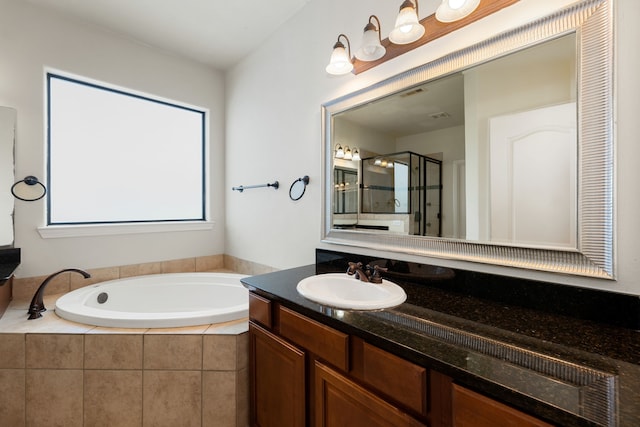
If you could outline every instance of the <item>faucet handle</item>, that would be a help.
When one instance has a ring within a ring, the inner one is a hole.
[[[349,267],[348,268],[346,272],[349,275],[353,275],[357,273],[358,269],[362,269],[362,263],[360,262],[357,263],[353,262],[348,262]]]
[[[373,270],[373,273],[369,276],[370,282],[377,284],[381,284],[383,279],[381,273],[381,272],[385,272],[388,271],[388,268],[381,267],[377,265],[372,265],[374,266],[367,265],[367,271],[369,271]]]

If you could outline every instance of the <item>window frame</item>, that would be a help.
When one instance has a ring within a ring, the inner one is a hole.
[[[52,110],[51,87],[51,79],[57,79],[113,93],[188,111],[199,114],[200,132],[200,176],[201,192],[197,216],[190,218],[149,219],[118,220],[114,221],[52,222],[52,192],[48,191],[46,201],[45,226],[37,228],[43,238],[58,237],[122,234],[210,229],[214,224],[209,220],[210,208],[209,182],[210,178],[209,157],[210,148],[209,129],[209,109],[195,106],[143,92],[53,69],[45,69],[44,79],[45,101],[44,105],[46,160],[46,181],[51,191],[51,154],[52,150],[51,119]]]

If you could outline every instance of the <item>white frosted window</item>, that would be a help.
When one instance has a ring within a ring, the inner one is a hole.
[[[205,188],[206,112],[146,96],[49,73],[47,77],[48,149],[48,225],[205,220]]]

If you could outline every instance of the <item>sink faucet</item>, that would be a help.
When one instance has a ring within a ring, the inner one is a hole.
[[[52,274],[45,279],[39,287],[33,297],[28,310],[29,315],[29,319],[36,319],[42,317],[42,312],[47,310],[43,302],[43,296],[46,286],[53,278],[62,273],[67,272],[76,272],[83,275],[85,279],[86,278],[90,278],[92,276],[90,274],[80,269],[71,268],[69,269],[65,269]]]
[[[349,262],[349,266],[347,270],[347,275],[353,275],[356,279],[364,282],[368,282],[376,284],[382,284],[382,279],[381,272],[387,271],[387,268],[384,268],[377,265],[372,266],[368,265],[364,267],[361,262],[356,263],[352,262]]]

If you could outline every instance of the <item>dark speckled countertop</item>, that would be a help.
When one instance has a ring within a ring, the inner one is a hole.
[[[19,265],[21,258],[21,252],[19,248],[5,248],[0,250],[0,286],[11,277]]]
[[[361,261],[359,256],[318,250],[317,264],[247,278],[242,281],[248,288],[329,326],[364,339],[379,347],[412,361],[451,376],[455,381],[557,425],[566,426],[640,426],[640,332],[618,325],[630,316],[635,321],[637,303],[634,298],[618,300],[619,296],[585,295],[578,294],[589,304],[590,297],[631,310],[607,324],[595,314],[597,321],[580,315],[580,304],[575,295],[559,296],[551,285],[534,282],[524,285],[543,286],[547,299],[554,299],[543,310],[533,304],[515,304],[510,297],[492,298],[459,284],[464,272],[429,266],[411,265],[387,273],[387,278],[402,286],[407,294],[407,301],[398,307],[377,311],[358,311],[340,310],[312,302],[298,294],[295,286],[303,278],[322,273],[341,272],[348,257],[355,261]],[[568,312],[549,308],[561,303],[566,296],[577,309]],[[469,283],[486,280],[472,277]],[[512,284],[510,291],[522,284]],[[524,294],[532,289],[523,287]],[[493,282],[501,282],[496,275]],[[372,259],[362,259],[367,264]]]

